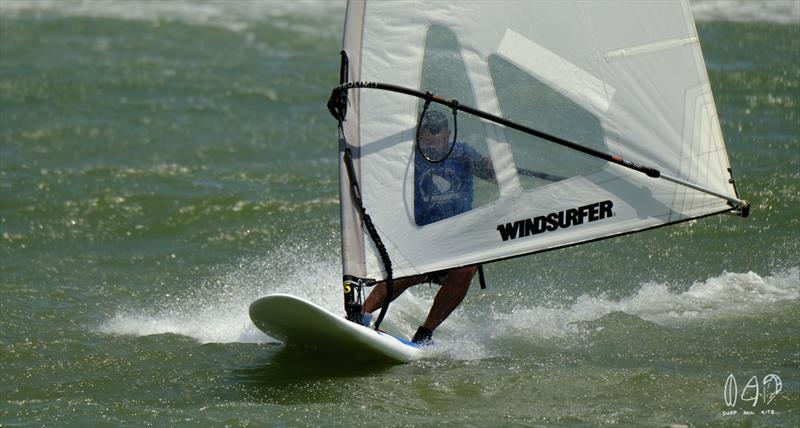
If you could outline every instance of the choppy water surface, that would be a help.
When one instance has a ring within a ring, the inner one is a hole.
[[[335,125],[324,105],[337,76],[344,7],[341,3],[203,2],[0,2],[0,403],[0,426],[198,425],[219,426],[321,425],[593,425],[609,423],[652,426],[689,425],[796,426],[800,424],[800,109],[800,29],[796,2],[778,2],[756,9],[749,3],[716,1],[694,3],[701,41],[739,192],[753,204],[750,218],[718,216],[636,235],[489,265],[489,290],[473,289],[463,305],[437,332],[437,344],[431,356],[413,364],[385,368],[326,361],[286,350],[252,326],[246,312],[251,301],[270,292],[291,292],[341,312]],[[435,290],[418,286],[393,305],[385,326],[398,334],[411,334],[427,311]]]

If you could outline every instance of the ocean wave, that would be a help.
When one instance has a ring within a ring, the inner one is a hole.
[[[74,0],[70,1],[56,0],[4,0],[0,5],[0,16],[13,17],[29,13],[48,16],[104,18],[160,22],[165,21],[177,21],[192,24],[220,27],[233,31],[247,30],[260,21],[291,16],[310,17],[320,21],[333,19],[338,26],[344,19],[344,2],[324,0],[263,1],[176,0],[165,2],[142,0]]]
[[[739,273],[729,272],[694,283],[683,291],[673,291],[674,286],[664,283],[645,283],[629,296],[611,298],[604,294],[578,296],[571,304],[563,306],[537,306],[522,302],[511,311],[460,309],[451,316],[437,335],[437,354],[459,359],[479,359],[491,354],[488,346],[495,339],[524,338],[535,341],[584,334],[586,325],[614,313],[622,313],[663,326],[674,326],[734,317],[745,317],[776,304],[797,301],[800,297],[800,268],[794,267],[764,277],[754,272]],[[140,336],[171,333],[190,337],[202,343],[266,343],[275,341],[257,329],[250,320],[247,309],[254,300],[272,293],[288,293],[310,300],[334,313],[342,313],[342,300],[339,284],[341,272],[337,251],[330,251],[338,244],[337,237],[329,237],[324,249],[319,243],[293,242],[271,250],[265,256],[224,269],[219,276],[202,280],[195,289],[182,295],[166,294],[153,308],[123,308],[96,328],[102,333]],[[384,326],[388,332],[404,336],[412,333],[430,308],[436,289],[414,288],[393,304]]]
[[[345,0],[299,0],[288,2],[257,1],[179,0],[160,2],[145,0],[75,0],[71,1],[55,0],[4,0],[0,5],[0,15],[13,17],[21,13],[54,14],[58,16],[108,18],[151,21],[176,20],[196,24],[220,26],[235,31],[245,30],[255,22],[278,17],[295,16],[308,16],[334,22],[337,26],[344,20]],[[691,0],[691,5],[695,19],[703,21],[769,22],[785,24],[800,23],[800,2],[793,0],[754,1],[750,0]]]
[[[249,261],[245,261],[234,267],[223,267],[219,276],[201,280],[194,290],[183,294],[166,294],[150,308],[123,308],[97,327],[98,332],[107,334],[141,336],[161,334],[175,334],[190,337],[201,343],[267,343],[276,341],[257,329],[249,319],[248,306],[257,299],[271,293],[289,293],[308,299],[333,312],[340,312],[342,305],[340,286],[341,269],[336,254],[321,252],[318,247],[312,247],[303,242],[294,242],[269,251],[265,257]]]
[[[694,17],[699,21],[723,21],[746,22],[768,22],[784,24],[797,24],[800,20],[800,3],[796,0],[777,0],[763,1],[741,0],[692,0],[691,4]]]
[[[630,296],[617,299],[610,298],[605,295],[596,296],[580,295],[571,306],[563,307],[521,307],[507,313],[494,313],[498,331],[505,331],[509,334],[540,338],[563,337],[581,332],[583,323],[596,321],[612,313],[623,313],[663,326],[672,326],[695,322],[735,317],[745,317],[778,303],[797,301],[800,297],[800,268],[796,267],[768,276],[761,276],[755,272],[739,273],[726,272],[718,276],[692,284],[686,292],[675,292],[665,283],[646,283]]]

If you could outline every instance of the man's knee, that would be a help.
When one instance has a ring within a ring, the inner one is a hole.
[[[447,280],[447,285],[458,288],[468,288],[473,277],[477,271],[477,267],[473,266],[469,266],[467,267],[459,268],[451,270],[448,274]]]
[[[467,280],[471,280],[473,278],[477,271],[477,266],[468,266],[459,269],[459,273],[465,278],[467,278]]]

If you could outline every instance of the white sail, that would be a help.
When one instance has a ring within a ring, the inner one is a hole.
[[[458,184],[420,161],[415,146],[418,122],[425,101],[415,96],[370,88],[350,89],[341,148],[350,147],[360,195],[391,260],[395,278],[507,258],[609,237],[732,210],[731,200],[738,201],[699,42],[687,2],[475,1],[350,1],[347,10],[344,43],[349,81],[376,81],[431,93],[595,150],[660,170],[662,177],[656,178],[459,111],[456,125],[449,108],[434,105],[450,119],[449,128],[457,133],[455,157],[470,153],[490,162],[493,179],[477,176]],[[363,226],[342,159],[341,172],[341,207],[344,274],[362,278],[386,279],[387,273],[376,245]],[[470,207],[458,213],[426,221],[417,219],[421,199],[428,203],[468,190]],[[425,179],[437,195],[421,195],[416,181]],[[560,178],[547,180],[526,172],[532,171]]]

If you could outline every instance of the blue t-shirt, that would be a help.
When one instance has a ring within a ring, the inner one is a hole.
[[[452,152],[444,161],[437,163],[432,163],[424,159],[419,153],[415,151],[414,190],[414,203],[415,223],[420,226],[436,222],[472,209],[473,195],[473,168],[482,156],[472,147],[464,143],[456,142]]]

